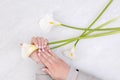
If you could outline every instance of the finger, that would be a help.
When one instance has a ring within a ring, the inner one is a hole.
[[[44,41],[45,43],[44,38],[42,38],[41,43],[42,47],[42,51],[44,48]]]
[[[43,53],[38,53],[39,58],[42,63],[47,67],[50,68],[51,66],[50,62],[45,58],[43,57],[45,56],[40,55]]]
[[[46,55],[48,57],[52,57],[52,54],[48,54],[50,53],[44,49],[44,53],[43,51],[44,54],[42,55]]]
[[[31,44],[32,44],[38,47],[38,45],[36,37],[32,37]]]
[[[48,43],[48,40],[46,39],[44,39],[44,43],[43,44],[44,48],[46,48]]]
[[[47,43],[48,43],[47,39],[41,38],[41,40],[42,50],[43,52],[45,47],[46,48],[47,47]]]
[[[37,40],[39,49],[43,48],[42,47],[42,40],[41,42],[42,38],[41,37],[37,37]]]
[[[41,37],[37,37],[38,47],[38,49],[39,47],[38,52],[41,52],[42,48],[42,38]]]
[[[47,53],[53,56],[55,58],[57,58],[57,56],[52,52],[48,46],[47,47],[46,49],[45,47],[45,51],[49,52]]]
[[[49,55],[53,56],[53,54],[51,50],[50,50],[48,46],[47,46],[44,51],[48,53],[46,54]]]
[[[47,46],[48,40],[43,38],[42,39],[42,48],[43,52],[44,50]]]
[[[52,55],[51,55],[47,52],[42,52],[41,54],[50,64],[54,64],[54,61]]]
[[[49,70],[48,68],[43,68],[42,71],[43,71],[51,76],[52,76],[52,74]]]
[[[49,46],[47,46],[46,49],[49,53],[52,53],[52,51],[51,51]]]
[[[42,62],[39,60],[39,56],[36,54],[39,52],[35,51],[37,52],[33,52],[29,57],[36,62],[40,64]]]

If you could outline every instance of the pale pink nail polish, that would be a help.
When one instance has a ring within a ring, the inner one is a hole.
[[[46,49],[42,48],[42,51],[45,52],[45,50]]]
[[[46,50],[42,49],[43,52]]]
[[[47,70],[43,68],[42,71],[46,72],[45,71]]]
[[[38,51],[39,52],[41,52],[40,48]]]
[[[47,50],[51,53],[53,51],[49,50]]]
[[[41,49],[41,46],[38,46],[39,49]]]
[[[38,53],[38,56],[41,56],[41,53]]]

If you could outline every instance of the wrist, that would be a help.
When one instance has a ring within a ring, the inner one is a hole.
[[[78,76],[79,70],[74,68],[75,67],[70,67],[69,73],[68,74],[66,80],[76,80],[77,76]]]

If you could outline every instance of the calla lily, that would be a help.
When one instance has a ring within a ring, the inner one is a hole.
[[[29,44],[23,43],[25,44],[21,44],[22,56],[24,58],[26,58],[30,56],[34,51],[38,49],[36,46]]]
[[[51,32],[49,31],[51,30],[53,26],[59,26],[61,24],[59,22],[54,19],[52,14],[48,14],[42,18],[39,23],[41,30],[45,33]]]
[[[70,51],[68,51],[68,50],[64,52],[64,55],[69,58],[71,59],[75,59],[76,58],[75,51],[75,47],[74,45]]]

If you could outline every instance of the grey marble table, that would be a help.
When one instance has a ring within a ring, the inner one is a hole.
[[[0,80],[35,80],[35,73],[38,66],[32,60],[26,59],[26,60],[21,57],[21,52],[19,44],[22,43],[29,43],[32,36],[42,36],[48,38],[50,41],[57,40],[65,38],[73,37],[79,35],[81,32],[65,28],[55,28],[48,34],[43,34],[39,26],[39,21],[43,16],[47,14],[52,13],[55,15],[55,18],[62,22],[67,24],[72,25],[79,27],[87,27],[90,23],[97,15],[104,6],[109,0],[0,0]],[[94,75],[103,79],[104,80],[120,80],[120,34],[92,39],[81,40],[77,45],[77,49],[75,54],[78,56],[79,60],[74,61],[67,58],[62,54],[64,50],[69,48],[70,46],[71,45],[67,46],[61,48],[54,51],[58,56],[62,58],[71,65],[77,67],[86,72]],[[100,24],[119,15],[120,13],[120,5],[119,7],[120,0],[114,0],[113,4],[110,7],[105,13],[99,21],[93,26],[95,27]],[[117,21],[107,26],[108,27],[119,27],[120,25],[120,20]]]

